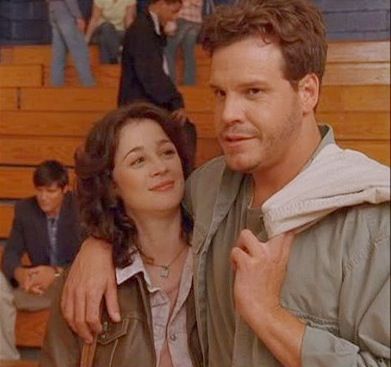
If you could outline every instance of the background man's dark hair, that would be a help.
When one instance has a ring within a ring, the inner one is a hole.
[[[69,182],[69,178],[68,173],[66,168],[63,164],[58,161],[54,160],[46,160],[39,165],[35,170],[33,176],[33,182],[35,187],[48,186],[56,183],[59,187],[64,188]]]

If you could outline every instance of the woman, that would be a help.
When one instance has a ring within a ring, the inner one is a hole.
[[[113,243],[113,260],[116,266],[116,274],[122,319],[120,323],[112,323],[103,308],[104,330],[96,339],[96,350],[89,353],[91,366],[183,367],[199,366],[200,352],[197,341],[191,288],[192,274],[192,260],[188,240],[191,229],[191,222],[180,206],[184,191],[184,181],[189,165],[179,126],[170,120],[165,111],[148,104],[140,103],[124,107],[110,113],[94,125],[87,138],[84,149],[76,154],[77,190],[82,221],[88,235]],[[60,312],[60,303],[58,299],[53,308],[42,352],[41,366],[79,366],[83,350],[83,359],[88,351],[67,325]]]

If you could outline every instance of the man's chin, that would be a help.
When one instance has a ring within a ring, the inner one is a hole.
[[[258,165],[253,162],[250,162],[242,157],[241,157],[237,155],[233,156],[234,155],[225,155],[225,161],[227,165],[231,170],[247,174],[251,174],[252,173],[257,169]]]

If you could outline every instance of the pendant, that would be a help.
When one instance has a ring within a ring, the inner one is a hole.
[[[163,278],[168,278],[169,274],[169,267],[167,266],[163,266],[165,265],[161,266],[160,277]]]

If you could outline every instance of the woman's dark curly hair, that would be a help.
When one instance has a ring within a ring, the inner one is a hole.
[[[127,124],[149,118],[159,124],[177,149],[182,165],[185,179],[190,172],[190,159],[184,141],[183,131],[177,122],[172,121],[168,112],[151,104],[141,102],[125,106],[110,112],[99,121],[94,124],[87,137],[83,149],[79,149],[75,155],[76,187],[82,224],[86,234],[113,244],[113,261],[116,266],[123,267],[132,263],[133,254],[136,248],[140,251],[137,239],[137,231],[133,221],[126,214],[122,200],[115,195],[112,176],[115,154],[118,146],[121,129]],[[190,217],[182,210],[182,234],[186,239],[192,229],[192,223]]]
[[[327,52],[326,29],[320,12],[310,0],[241,0],[235,5],[219,6],[213,14],[204,20],[200,38],[204,48],[211,54],[220,47],[224,47],[250,37],[259,37],[266,43],[275,43],[280,46],[284,61],[283,70],[286,78],[294,88],[306,74],[315,73],[321,83],[325,68]]]

